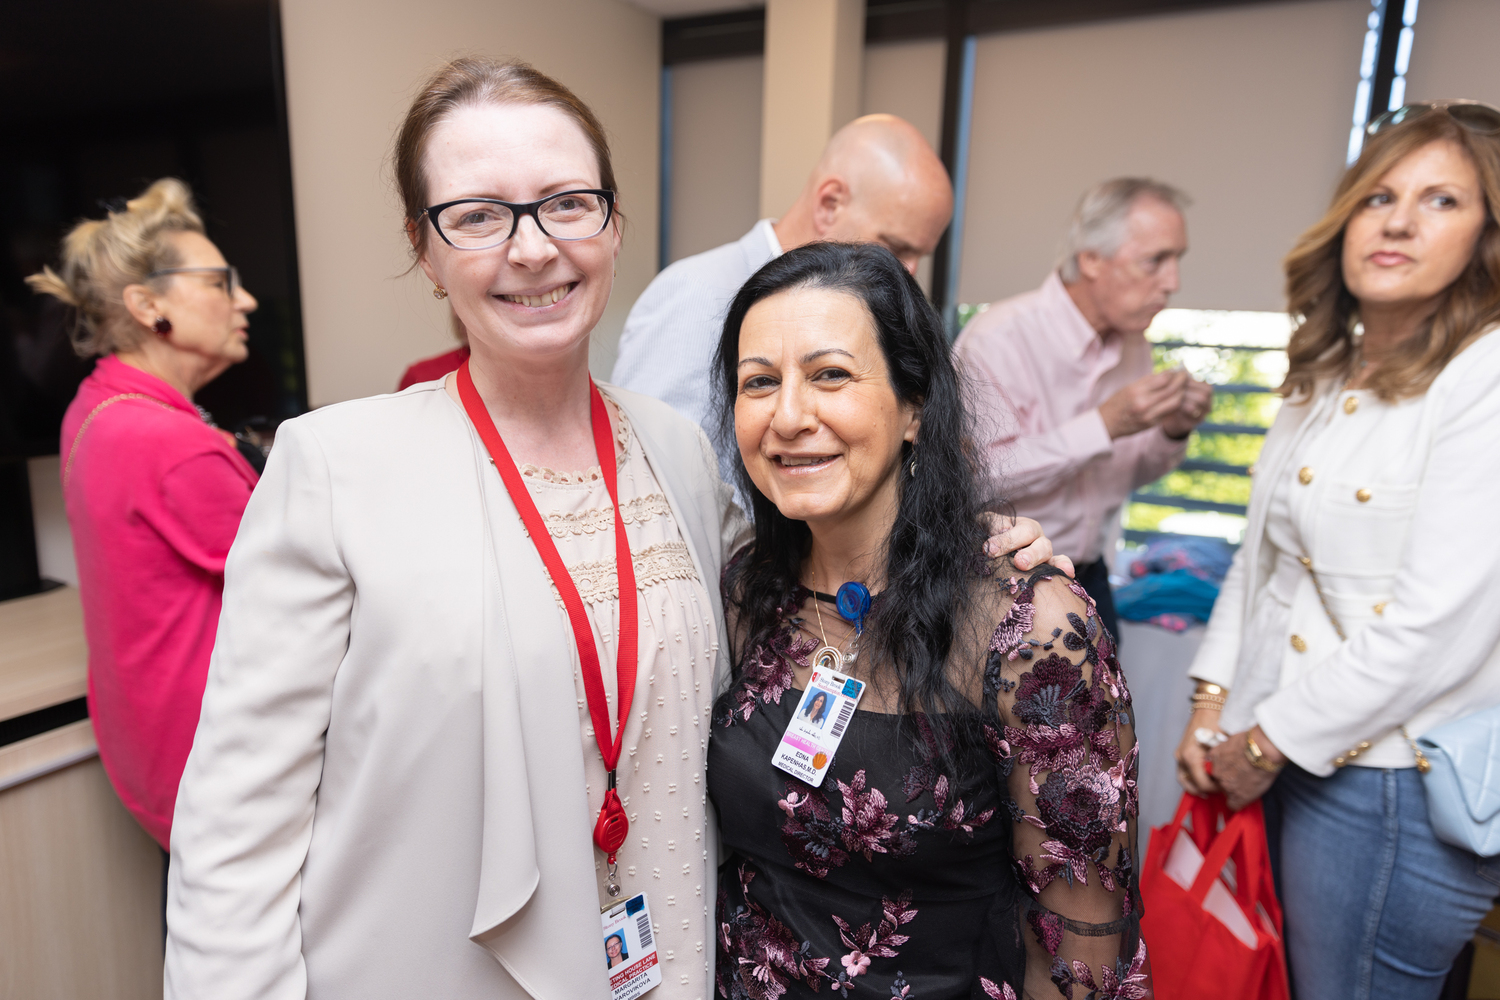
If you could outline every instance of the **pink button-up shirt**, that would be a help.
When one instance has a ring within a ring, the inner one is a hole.
[[[225,434],[206,425],[192,404],[168,384],[111,356],[100,360],[65,413],[61,437],[64,496],[75,548],[89,657],[89,708],[102,762],[123,804],[158,842],[167,847],[178,783],[194,736],[219,614],[225,560],[257,476]]]
[[[1131,492],[1173,469],[1183,458],[1186,443],[1170,440],[1158,427],[1111,441],[1098,407],[1116,391],[1152,371],[1150,346],[1142,334],[1100,336],[1083,316],[1055,272],[1036,290],[999,302],[969,322],[954,346],[961,365],[976,382],[981,441],[1000,490],[1022,515],[1039,520],[1057,550],[1083,565],[1101,557],[1121,508]]]

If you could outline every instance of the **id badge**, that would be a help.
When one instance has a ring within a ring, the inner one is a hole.
[[[659,984],[662,979],[646,895],[639,894],[631,898],[608,906],[601,913],[606,968],[609,976],[613,1000],[631,1000],[644,994]]]
[[[820,786],[829,765],[847,729],[865,687],[864,683],[833,670],[817,669],[812,674],[806,689],[773,756],[774,765],[814,787]]]

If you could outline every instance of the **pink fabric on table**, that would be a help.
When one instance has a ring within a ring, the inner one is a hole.
[[[955,344],[956,355],[976,384],[981,437],[989,469],[1019,514],[1039,521],[1056,550],[1082,564],[1100,559],[1110,529],[1129,494],[1176,467],[1185,454],[1186,442],[1171,441],[1158,427],[1111,441],[1097,407],[1117,391],[1152,370],[1150,347],[1143,334],[1099,336],[1074,303],[1055,271],[1039,289],[998,302],[969,322]]]
[[[192,404],[168,384],[111,356],[100,360],[65,413],[61,437],[64,495],[74,543],[89,652],[88,703],[103,766],[124,805],[160,844],[168,845],[177,786],[194,737],[220,609],[224,563],[257,477],[226,434],[205,424]],[[96,411],[100,404],[123,393],[147,396],[116,401]],[[95,413],[82,437],[78,432],[90,413]]]

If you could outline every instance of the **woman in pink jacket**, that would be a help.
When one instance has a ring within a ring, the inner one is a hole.
[[[46,269],[27,280],[36,291],[52,295],[78,310],[74,346],[81,355],[101,357],[64,416],[60,443],[64,497],[75,546],[89,655],[89,708],[103,764],[123,804],[164,848],[168,843],[177,787],[193,738],[219,615],[224,562],[257,477],[229,435],[207,422],[191,401],[195,392],[246,356],[247,315],[258,305],[205,234],[185,184],[165,178],[103,220],[80,222],[65,239],[59,272]]]

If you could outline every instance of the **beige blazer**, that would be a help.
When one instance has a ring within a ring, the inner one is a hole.
[[[578,653],[541,561],[463,411],[434,381],[404,391],[326,407],[284,424],[226,564],[224,602],[197,735],[179,790],[172,837],[165,995],[174,1000],[389,998],[608,1000],[573,672]],[[668,499],[703,582],[714,593],[726,552],[745,528],[703,432],[659,401],[605,385],[604,390],[625,412]],[[705,898],[716,899],[712,844]],[[721,689],[729,668],[723,656],[716,667]],[[713,942],[711,901],[704,942]]]

